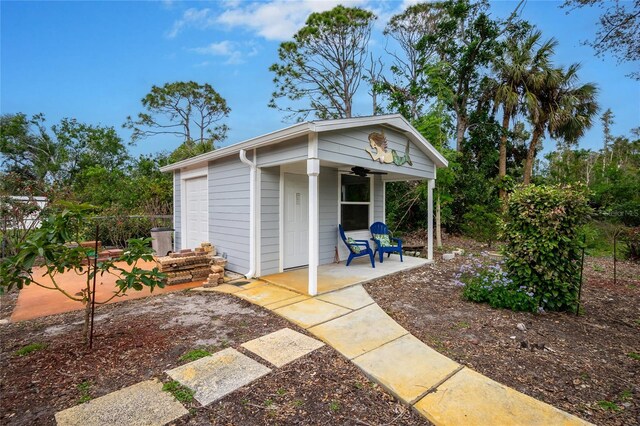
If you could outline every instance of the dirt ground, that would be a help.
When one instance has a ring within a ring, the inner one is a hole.
[[[212,352],[228,347],[233,347],[252,357],[257,358],[240,347],[242,343],[285,327],[304,332],[276,315],[232,296],[215,293],[178,292],[99,307],[96,312],[96,332],[93,351],[87,351],[79,340],[83,313],[72,312],[0,326],[0,425],[53,425],[55,412],[74,406],[84,399],[95,398],[141,381],[156,378],[166,382],[170,380],[163,372],[186,362],[178,359],[192,349],[205,348]],[[424,425],[428,423],[372,383],[351,364],[330,347],[325,347],[281,368],[272,367],[273,372],[208,407],[201,407],[197,402],[189,403],[190,415],[179,420],[178,424],[254,425],[259,424],[382,424]],[[2,297],[1,316],[6,319],[16,298],[14,293]],[[31,343],[45,344],[45,348],[20,357],[15,352]]]
[[[640,361],[635,354],[640,354],[640,265],[618,262],[618,282],[613,284],[613,263],[611,259],[587,258],[584,270],[585,275],[582,296],[583,315],[560,313],[529,314],[494,309],[486,305],[462,300],[462,289],[453,285],[453,275],[468,258],[458,257],[453,261],[443,262],[440,253],[436,253],[437,263],[419,269],[383,278],[365,285],[370,294],[387,313],[421,340],[447,356],[497,381],[599,425],[623,425],[640,424]],[[483,249],[476,243],[454,238],[444,242],[450,247],[460,247],[477,254]],[[524,324],[525,331],[518,329],[518,324]]]

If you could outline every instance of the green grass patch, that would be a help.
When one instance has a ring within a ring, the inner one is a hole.
[[[89,381],[85,380],[76,386],[76,387],[80,394],[80,398],[78,400],[78,404],[86,403],[92,399],[90,392],[91,386],[92,388],[92,383]]]
[[[615,403],[611,401],[603,400],[597,402],[597,405],[602,409],[606,411],[609,411],[616,412],[621,410],[619,406]]]
[[[186,403],[190,403],[193,401],[195,392],[191,389],[181,384],[177,381],[171,381],[163,384],[162,390],[171,393],[179,402]]]
[[[341,407],[339,402],[335,401],[331,401],[329,404],[329,408],[332,412],[336,412],[340,410]]]
[[[26,356],[34,352],[36,352],[45,349],[47,345],[42,343],[31,343],[14,352],[14,355],[19,356]]]
[[[195,349],[186,353],[179,358],[179,361],[185,362],[186,361],[188,362],[197,360],[198,359],[211,355],[212,354],[208,351],[203,349]]]
[[[635,352],[631,352],[626,355],[633,359],[639,361],[640,361],[640,354]]]
[[[301,407],[304,405],[304,401],[302,400],[294,400],[293,403],[294,407],[300,408]]]
[[[468,322],[464,321],[461,321],[453,325],[453,328],[456,329],[466,329],[470,327],[470,325]]]
[[[632,390],[628,389],[621,392],[619,399],[624,402],[625,401],[630,401],[632,398],[633,400],[633,395]]]
[[[276,390],[276,393],[280,396],[282,396],[286,394],[287,393],[286,389],[282,388],[280,388]]]

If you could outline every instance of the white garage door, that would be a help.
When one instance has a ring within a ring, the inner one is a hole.
[[[208,186],[206,177],[201,177],[192,179],[185,180],[185,210],[186,214],[185,221],[185,248],[195,248],[202,242],[208,241]]]

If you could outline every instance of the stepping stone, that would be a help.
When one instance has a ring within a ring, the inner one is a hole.
[[[460,368],[460,365],[430,348],[414,336],[407,334],[367,353],[353,359],[354,363],[363,370],[365,374],[381,384],[400,400],[411,404],[430,389]]]
[[[447,261],[452,260],[455,258],[455,254],[453,253],[446,253],[442,255],[443,260]]]
[[[189,363],[166,372],[170,377],[195,391],[195,399],[204,406],[209,404],[269,373],[271,369],[255,361],[232,348],[228,348],[214,354]]]
[[[471,426],[476,425],[561,425],[565,426],[576,425],[588,425],[591,424],[549,405],[509,388],[465,367],[437,388],[435,392],[429,394],[413,406],[431,422],[440,426],[459,425]]]
[[[288,363],[297,359],[323,346],[324,343],[295,331],[288,328],[285,328],[242,344],[241,346],[273,364],[278,367],[281,367]]]
[[[374,301],[360,284],[359,285],[336,291],[318,296],[317,299],[325,301],[355,310],[374,303]]]
[[[350,310],[336,305],[311,298],[303,301],[274,310],[274,312],[295,323],[305,329],[310,327],[335,318],[350,312]]]
[[[241,291],[233,294],[259,306],[263,306],[300,296],[299,293],[279,287],[267,284]]]
[[[299,296],[273,303],[263,306],[266,308],[270,310],[272,310],[285,306],[305,300],[309,299],[312,297],[305,295],[299,295]]]
[[[378,305],[374,304],[328,322],[309,329],[310,332],[329,344],[349,359],[359,356],[408,333],[382,310]]]
[[[58,426],[107,426],[112,425],[116,426],[125,425],[163,425],[173,421],[189,413],[184,406],[180,403],[169,393],[162,390],[162,383],[157,380],[149,380],[128,387],[54,414]]]
[[[203,291],[211,291],[223,293],[232,294],[237,292],[242,291],[242,288],[233,285],[227,284],[221,284],[219,285],[214,287],[206,288],[199,288],[196,290]]]

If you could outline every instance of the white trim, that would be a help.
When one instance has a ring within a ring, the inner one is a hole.
[[[261,147],[275,144],[301,136],[316,133],[355,127],[388,125],[400,130],[426,154],[434,163],[435,167],[448,167],[448,161],[403,117],[399,113],[390,115],[384,115],[343,119],[316,121],[300,123],[292,126],[219,149],[188,159],[162,167],[161,171],[166,172],[200,164],[214,159],[236,154],[241,150],[255,149]]]
[[[185,180],[204,176],[208,176],[208,166],[209,165],[189,170],[180,170],[180,175],[182,180]]]
[[[186,181],[189,180],[205,177],[207,189],[206,193],[207,197],[207,209],[208,211],[210,192],[208,174],[208,167],[206,167],[180,173],[181,201],[181,227],[180,231],[181,235],[181,249],[186,249],[187,248],[187,204],[186,200],[187,194]],[[209,233],[210,231],[209,214],[207,214],[207,239],[211,239]]]
[[[256,196],[256,176],[257,172],[255,151],[254,149],[253,162],[247,159],[246,152],[243,148],[239,153],[239,157],[241,162],[249,166],[250,180],[249,184],[250,186],[250,192],[249,196],[250,200],[249,209],[250,216],[249,227],[250,242],[249,243],[249,271],[244,275],[248,278],[254,278],[256,271]]]
[[[431,261],[433,260],[433,190],[435,186],[435,179],[428,179],[428,201],[427,199],[428,206],[428,252],[427,259]]]
[[[311,159],[317,159],[318,157],[318,133],[314,132],[309,134],[308,141],[308,158]]]
[[[284,271],[283,261],[284,253],[283,240],[284,242],[284,220],[283,216],[284,212],[284,171],[283,167],[280,167],[279,192],[279,244],[278,269],[280,273]]]
[[[374,203],[374,175],[368,175],[370,183],[370,202],[343,202],[341,188],[342,190],[342,175],[348,175],[346,176],[352,175],[346,171],[342,171],[338,170],[338,192],[337,205],[338,203],[337,222],[342,225],[341,218],[341,209],[342,205],[369,205],[369,212],[368,223],[371,224],[375,214]],[[345,230],[345,232],[369,231],[369,228],[364,229],[353,230],[349,231]]]
[[[382,215],[383,223],[387,224],[386,215],[386,181],[382,180]]]
[[[255,245],[256,249],[255,253],[256,259],[255,274],[256,278],[261,276],[261,254],[262,250],[261,241],[261,228],[262,218],[261,213],[262,195],[262,169],[257,167],[256,176],[256,222],[256,243]],[[254,150],[254,158],[255,160],[257,155],[256,150]]]
[[[318,158],[311,158],[307,160],[307,170],[309,190],[308,200],[309,200],[309,256],[308,273],[308,293],[311,297],[317,295],[317,287],[318,275],[317,273],[319,261],[319,181],[318,176],[320,172],[320,166]]]

